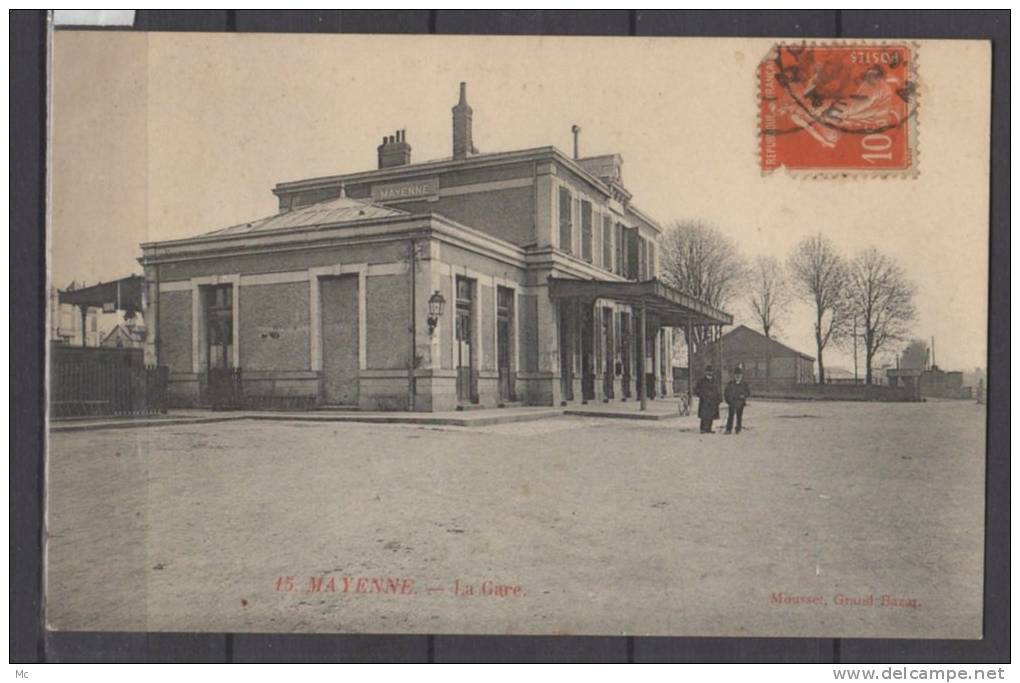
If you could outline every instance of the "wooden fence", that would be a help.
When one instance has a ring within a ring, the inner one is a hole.
[[[752,396],[767,398],[809,400],[896,402],[920,401],[921,397],[917,389],[879,385],[828,383],[823,385],[815,384],[800,384],[771,387],[768,391],[761,387],[752,389]]]
[[[55,418],[76,417],[99,415],[140,415],[166,412],[167,396],[168,367],[145,366],[141,349],[100,348],[84,348],[53,344],[50,349],[50,415]]]

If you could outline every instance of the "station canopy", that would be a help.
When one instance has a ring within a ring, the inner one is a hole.
[[[638,308],[644,306],[648,314],[654,316],[662,327],[685,327],[689,325],[731,325],[733,320],[732,315],[668,286],[655,278],[639,282],[627,281],[586,280],[550,277],[548,281],[550,297],[554,299],[577,299],[590,303],[597,299],[608,299],[629,303]]]
[[[139,275],[133,275],[120,279],[95,285],[73,289],[59,290],[59,302],[63,304],[70,304],[84,308],[98,308],[106,312],[113,312],[119,310],[132,314],[142,312],[144,308],[143,292],[144,278]]]

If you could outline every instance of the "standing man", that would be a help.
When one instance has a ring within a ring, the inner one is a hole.
[[[693,393],[699,398],[698,414],[700,421],[700,432],[704,434],[713,433],[712,425],[713,419],[719,419],[719,406],[721,399],[718,386],[713,377],[713,367],[707,364],[704,377],[699,380]]]
[[[742,368],[738,366],[735,370],[733,378],[728,382],[724,392],[725,400],[728,406],[728,414],[725,433],[731,435],[734,424],[734,415],[736,418],[736,433],[740,433],[742,429],[742,414],[747,400],[751,394],[749,386],[743,382]]]

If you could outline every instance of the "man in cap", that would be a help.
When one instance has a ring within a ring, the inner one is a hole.
[[[727,384],[724,393],[724,397],[728,407],[728,414],[725,433],[731,435],[734,425],[734,417],[736,417],[736,433],[740,433],[742,429],[742,414],[747,400],[751,394],[749,387],[743,380],[743,368],[739,364],[734,370],[733,377]]]
[[[704,434],[713,433],[712,423],[714,419],[719,419],[719,406],[721,399],[718,385],[714,379],[713,369],[711,365],[706,365],[704,377],[699,380],[693,393],[699,398],[698,413],[700,421],[700,432]]]

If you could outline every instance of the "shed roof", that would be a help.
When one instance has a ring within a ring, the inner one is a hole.
[[[796,356],[806,360],[815,361],[813,357],[790,347],[774,339],[769,339],[770,354],[779,356],[788,355]],[[724,334],[722,338],[725,345],[727,339],[732,339],[738,336],[750,334],[757,338],[760,342],[766,340],[765,335],[742,324]]]

